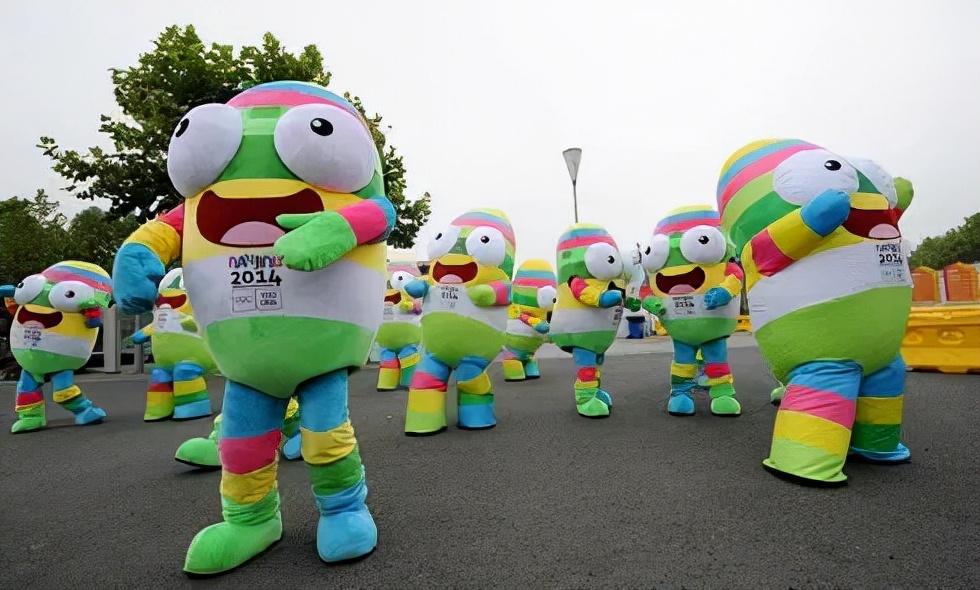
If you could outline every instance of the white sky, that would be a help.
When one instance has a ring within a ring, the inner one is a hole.
[[[572,219],[571,186],[561,153],[567,146],[583,148],[579,188],[579,220],[605,225],[624,249],[648,233],[664,212],[677,205],[714,202],[718,169],[731,152],[753,139],[796,136],[846,155],[870,156],[894,174],[912,179],[918,196],[903,221],[904,234],[914,242],[954,227],[980,208],[974,176],[980,157],[980,1],[927,0],[533,1],[436,0],[333,2],[219,0],[162,2],[1,0],[0,5],[0,77],[6,90],[0,110],[0,197],[29,196],[41,186],[58,195],[70,215],[90,205],[55,191],[63,185],[35,145],[40,134],[54,136],[63,147],[84,148],[100,142],[98,114],[116,111],[107,68],[130,66],[167,24],[194,24],[206,42],[256,44],[270,30],[292,51],[314,42],[324,55],[334,92],[352,91],[395,128],[387,136],[405,157],[410,195],[433,194],[432,226],[442,225],[472,206],[504,209],[516,227],[519,260],[534,257],[553,259],[556,238]]]

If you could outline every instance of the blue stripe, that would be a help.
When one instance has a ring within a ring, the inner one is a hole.
[[[107,291],[111,285],[111,278],[91,271],[68,265],[63,265],[59,264],[52,267],[51,270],[54,271],[70,273],[83,277],[96,282],[100,285],[104,285]]]
[[[811,388],[821,391],[832,392],[848,400],[856,400],[862,378],[862,367],[853,361],[815,361],[803,365],[793,370],[790,375],[789,384]]]
[[[227,380],[222,407],[221,438],[250,438],[266,434],[271,431],[280,430],[285,416],[288,398],[276,398],[262,393],[257,390],[242,384]]]
[[[746,167],[764,157],[784,149],[784,148],[807,143],[800,140],[791,139],[777,142],[772,144],[755,150],[743,156],[734,162],[727,172],[720,178],[717,188],[717,197],[720,198],[725,186],[731,181],[733,177]]]
[[[316,432],[325,432],[333,429],[344,423],[348,418],[347,398],[348,394],[348,374],[345,368],[310,380],[301,384],[298,390],[298,402],[301,409],[300,421],[303,428]]]
[[[547,271],[523,270],[518,270],[517,275],[518,278],[530,278],[550,280],[555,280],[555,274]]]
[[[664,226],[683,221],[687,221],[697,219],[703,219],[707,221],[715,221],[719,220],[719,214],[712,209],[704,209],[706,210],[695,211],[675,214],[665,218],[658,226]]]

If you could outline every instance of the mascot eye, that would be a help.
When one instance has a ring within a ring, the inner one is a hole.
[[[550,286],[545,286],[538,289],[537,294],[537,298],[538,308],[548,310],[550,311],[553,307],[557,298],[557,292],[555,288]]]
[[[641,254],[641,266],[648,272],[655,272],[663,268],[667,261],[670,250],[670,244],[668,236],[660,234],[653,236],[651,240],[640,248]]]
[[[367,186],[373,178],[379,158],[373,139],[363,123],[355,116],[340,108],[322,104],[308,104],[295,107],[286,112],[277,123],[274,133],[275,150],[287,168],[303,181],[326,190],[341,193],[353,193]]]
[[[169,144],[167,168],[171,182],[179,193],[186,198],[193,197],[215,182],[234,157],[240,147],[243,131],[241,113],[238,109],[222,104],[206,104],[197,107],[188,112],[178,124]]]
[[[680,241],[680,249],[683,256],[690,262],[697,264],[712,264],[720,262],[724,259],[727,251],[727,243],[722,233],[716,228],[709,226],[701,225],[690,229],[683,234]]]
[[[869,180],[874,186],[886,199],[891,207],[896,207],[898,203],[898,198],[895,186],[894,178],[875,162],[865,158],[848,158],[847,161]]]
[[[409,273],[405,271],[397,271],[392,273],[389,280],[391,288],[400,290],[404,289],[405,285],[412,281],[414,277]]]
[[[466,237],[466,252],[480,264],[488,266],[498,266],[503,263],[506,257],[506,241],[502,233],[498,229],[487,227],[477,227]]]
[[[44,277],[40,275],[33,275],[26,278],[17,285],[14,295],[14,299],[17,304],[22,306],[28,304],[42,293],[46,284]]]
[[[857,190],[859,183],[856,171],[845,159],[825,150],[815,149],[798,152],[791,156],[777,166],[773,173],[774,190],[782,199],[792,204],[803,206],[821,193],[830,190],[839,190],[849,194]]]
[[[77,312],[84,301],[91,299],[95,296],[95,292],[93,288],[83,283],[75,281],[66,281],[53,286],[49,294],[49,298],[53,307],[60,310],[68,312]]]
[[[451,226],[445,230],[436,234],[435,238],[429,242],[427,250],[430,260],[433,260],[449,253],[455,245],[459,234],[459,228],[455,226]]]
[[[586,267],[591,276],[601,280],[610,280],[622,276],[623,272],[623,265],[620,258],[620,254],[613,246],[603,243],[597,243],[588,247],[584,256]]]

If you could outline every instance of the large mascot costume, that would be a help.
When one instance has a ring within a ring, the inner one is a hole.
[[[764,140],[748,144],[730,157],[722,170],[718,188],[718,203],[723,225],[736,245],[745,273],[750,312],[756,340],[777,381],[787,386],[776,419],[770,456],[763,463],[771,472],[818,485],[842,484],[847,480],[842,470],[848,453],[886,464],[906,461],[911,453],[900,441],[905,367],[899,354],[911,303],[912,281],[901,247],[898,220],[912,200],[911,187],[897,192],[893,178],[870,160],[845,158],[812,144],[797,140]]]
[[[199,437],[190,439],[181,444],[175,453],[175,460],[184,464],[203,469],[216,469],[222,466],[219,452],[221,413],[214,420],[211,434],[207,437]],[[301,446],[299,405],[295,398],[290,398],[281,430],[281,448],[283,456],[290,461],[301,457]]]
[[[583,223],[571,225],[561,236],[557,248],[558,290],[550,328],[551,341],[563,350],[572,354],[577,370],[574,388],[577,410],[580,415],[592,418],[609,417],[612,402],[610,394],[601,388],[601,368],[604,361],[604,354],[614,341],[622,318],[625,289],[624,267],[620,252],[613,238],[602,227]]]
[[[380,348],[380,365],[377,386],[378,391],[389,391],[401,388],[407,389],[421,356],[419,349],[421,338],[420,316],[423,302],[410,296],[405,290],[405,286],[421,276],[416,265],[406,262],[393,262],[388,265],[388,287],[384,300],[383,320],[376,339],[377,344]]]
[[[298,82],[273,82],[252,87],[225,103],[194,107],[179,123],[171,139],[168,161],[169,177],[186,200],[182,205],[139,228],[121,247],[114,266],[114,288],[125,313],[141,312],[151,308],[165,264],[181,256],[188,293],[207,344],[226,380],[219,447],[222,466],[221,498],[224,521],[201,531],[190,544],[184,568],[190,575],[225,572],[258,555],[282,537],[276,473],[280,433],[290,396],[297,395],[301,409],[302,454],[309,468],[315,502],[320,514],[316,546],[323,561],[336,562],[366,555],[376,546],[377,529],[365,502],[368,489],[347,407],[348,373],[366,364],[382,317],[386,262],[385,239],[394,226],[396,213],[384,194],[380,158],[367,124],[348,101],[316,85]]]
[[[144,418],[147,422],[165,420],[171,417],[175,420],[190,420],[210,416],[212,412],[210,398],[205,379],[214,372],[216,368],[212,357],[193,317],[193,313],[184,285],[182,269],[178,268],[168,272],[161,282],[155,307],[153,323],[136,332],[133,336],[133,343],[140,345],[150,340],[156,366],[151,372]]]
[[[405,429],[406,435],[428,435],[446,430],[446,394],[451,371],[456,370],[458,428],[464,429],[485,429],[496,425],[492,385],[486,370],[491,361],[501,352],[506,328],[515,250],[515,238],[511,224],[502,211],[487,209],[476,209],[463,214],[429,243],[430,270],[427,279],[412,281],[405,289],[413,297],[423,297],[422,340],[424,355],[414,375],[409,392]]]
[[[718,213],[710,206],[689,206],[673,210],[657,224],[652,239],[641,250],[641,263],[650,276],[650,286],[653,294],[644,299],[643,308],[659,317],[673,343],[674,357],[671,367],[671,389],[667,412],[681,417],[695,414],[695,403],[690,393],[698,384],[698,351],[703,355],[705,384],[710,392],[712,414],[722,416],[739,416],[742,408],[736,398],[727,352],[727,339],[734,332],[739,314],[743,272],[733,258],[733,247],[719,229],[720,221]]]
[[[74,372],[84,366],[93,351],[102,321],[102,310],[107,307],[111,298],[111,284],[109,274],[97,265],[76,261],[63,261],[50,267],[41,273],[27,277],[15,287],[9,285],[0,287],[0,296],[5,297],[8,309],[13,316],[10,334],[10,346],[12,353],[22,370],[16,389],[15,411],[18,417],[11,427],[12,434],[38,430],[46,426],[45,403],[41,388],[46,380],[51,380],[54,401],[73,414],[77,425],[101,423],[106,417],[105,410],[93,405],[74,382]]]
[[[504,355],[502,363],[505,381],[522,381],[526,379],[536,379],[540,377],[538,363],[534,356],[537,350],[548,340],[549,322],[557,298],[556,277],[550,263],[544,260],[527,260],[517,269],[513,283],[512,298],[506,332]]]

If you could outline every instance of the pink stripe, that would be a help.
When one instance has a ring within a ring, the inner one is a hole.
[[[574,248],[583,247],[587,247],[593,244],[600,243],[605,243],[615,247],[615,245],[611,237],[605,236],[588,236],[573,238],[560,242],[557,250],[562,251]]]
[[[399,362],[397,358],[381,361],[380,368],[398,369],[400,366]]]
[[[774,242],[768,229],[767,229],[752,238],[750,242],[752,246],[752,257],[758,270],[762,275],[770,276],[787,267],[795,261],[784,253],[783,253]]]
[[[387,219],[381,207],[368,199],[359,203],[343,208],[338,211],[349,223],[354,234],[358,244],[364,244],[372,242],[382,236],[387,228]]]
[[[45,278],[52,282],[59,282],[69,280],[80,282],[89,286],[99,291],[107,292],[111,286],[107,278],[104,283],[66,271],[52,270],[48,270],[43,273]]]
[[[491,227],[496,229],[502,233],[505,238],[511,243],[515,243],[515,235],[512,229],[504,223],[476,217],[463,217],[455,220],[452,224],[457,227]]]
[[[309,104],[327,104],[343,108],[334,102],[327,99],[290,90],[284,91],[262,90],[255,90],[237,96],[233,99],[228,104],[237,108],[241,108],[261,106],[297,106]]]
[[[675,233],[680,233],[697,226],[702,225],[707,225],[712,226],[709,219],[692,219],[671,223],[657,229],[656,233],[667,235]]]
[[[255,471],[273,463],[276,459],[281,438],[281,431],[277,429],[257,436],[245,438],[221,438],[219,442],[219,454],[223,468],[233,474],[244,475]]]
[[[705,375],[710,378],[719,378],[731,374],[730,365],[726,362],[721,363],[707,363],[705,366]]]
[[[514,287],[524,287],[539,288],[547,286],[554,286],[556,281],[547,279],[525,278],[521,277],[514,280]]]
[[[500,281],[494,281],[489,284],[494,289],[496,296],[495,304],[498,306],[505,305],[510,302],[510,290],[508,284]]]
[[[570,282],[569,287],[574,297],[578,300],[583,292],[588,286],[587,282],[580,278],[576,277]]]
[[[420,390],[430,390],[447,391],[447,384],[442,382],[432,375],[423,371],[417,369],[413,375],[411,385],[411,389]]]
[[[726,265],[725,274],[729,276],[734,276],[740,280],[744,280],[744,273],[741,267],[737,263],[731,262]]]
[[[849,429],[853,427],[856,411],[856,402],[845,398],[837,393],[815,389],[810,387],[791,384],[787,388],[780,406],[780,411],[786,410],[809,414],[834,422]]]
[[[743,169],[733,177],[724,190],[720,203],[720,208],[724,210],[732,196],[748,183],[763,174],[770,172],[784,160],[796,153],[807,150],[818,149],[817,147],[809,144],[798,144],[783,149],[757,160]]]

